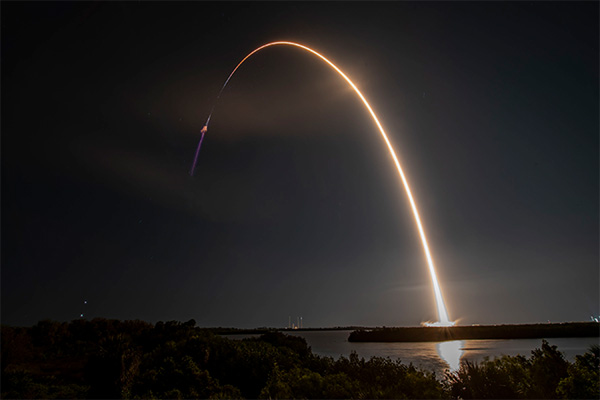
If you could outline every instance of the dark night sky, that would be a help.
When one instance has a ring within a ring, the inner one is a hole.
[[[371,119],[351,90],[332,70],[304,51],[278,46],[258,53],[237,72],[218,103],[193,179],[188,174],[201,128],[224,80],[240,59],[257,46],[276,39],[302,42],[327,56],[353,79],[372,105],[395,146],[419,206],[451,317],[467,324],[588,320],[599,313],[599,79],[598,2],[296,3],[2,3],[2,172],[2,323],[28,326],[42,319],[70,320],[85,316],[155,321],[195,319],[200,326],[283,326],[300,315],[307,326],[364,325],[414,325],[436,318],[431,283],[409,206],[390,157]]]

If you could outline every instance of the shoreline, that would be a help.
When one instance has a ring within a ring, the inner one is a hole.
[[[521,324],[487,325],[440,327],[415,327],[393,328],[360,329],[352,331],[348,339],[349,342],[435,342],[455,340],[503,339],[567,338],[582,337],[600,337],[600,324],[595,322],[571,322],[567,323]]]

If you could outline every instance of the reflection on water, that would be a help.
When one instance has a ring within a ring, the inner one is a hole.
[[[436,349],[438,354],[440,358],[446,362],[449,366],[450,372],[454,372],[458,370],[460,365],[460,360],[464,353],[463,348],[465,344],[465,341],[461,340],[452,341],[440,342],[436,344]]]
[[[454,372],[461,360],[467,360],[473,362],[480,362],[486,357],[492,358],[503,355],[522,355],[529,357],[533,349],[541,347],[541,339],[489,340],[472,340],[441,342],[409,342],[405,343],[375,342],[348,342],[348,337],[351,331],[285,331],[286,334],[303,337],[316,355],[336,358],[343,356],[348,357],[351,352],[356,352],[358,356],[368,359],[373,356],[384,357],[389,357],[394,360],[399,358],[404,364],[412,363],[416,366],[435,372],[438,377],[443,377],[446,371]],[[564,352],[565,358],[572,363],[576,355],[585,353],[592,344],[598,344],[598,338],[551,338],[546,340],[552,345],[557,345],[559,350]],[[231,335],[227,337],[238,339],[251,336],[255,337],[260,335]]]

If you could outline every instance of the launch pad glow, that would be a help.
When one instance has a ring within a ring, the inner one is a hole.
[[[290,46],[304,50],[316,56],[325,62],[341,76],[352,88],[361,100],[377,126],[393,160],[407,195],[422,243],[423,250],[425,254],[433,286],[437,308],[438,321],[433,323],[427,323],[426,326],[453,326],[454,322],[450,321],[438,281],[434,265],[419,214],[408,183],[391,143],[376,115],[366,99],[356,86],[340,69],[324,56],[309,47],[294,42],[284,41],[278,41],[265,44],[257,48],[244,57],[233,70],[225,82],[217,97],[217,101],[231,78],[238,69],[246,60],[259,51],[268,47],[281,45]],[[192,175],[196,165],[197,159],[204,135],[207,131],[214,108],[214,105],[202,130],[202,135],[196,151],[194,161],[190,173]]]

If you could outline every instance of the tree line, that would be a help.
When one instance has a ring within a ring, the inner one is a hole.
[[[600,347],[594,346],[570,363],[558,349],[544,341],[530,356],[506,356],[477,363],[464,362],[457,372],[440,377],[431,372],[387,358],[376,357],[366,360],[353,353],[348,357],[333,358],[314,355],[303,338],[270,331],[256,338],[233,340],[221,337],[210,330],[196,327],[194,319],[187,322],[170,321],[151,324],[146,322],[94,319],[68,322],[42,321],[31,327],[1,326],[1,398],[149,398],[181,399],[188,398],[355,398],[359,399],[408,398],[600,398],[599,362]]]

